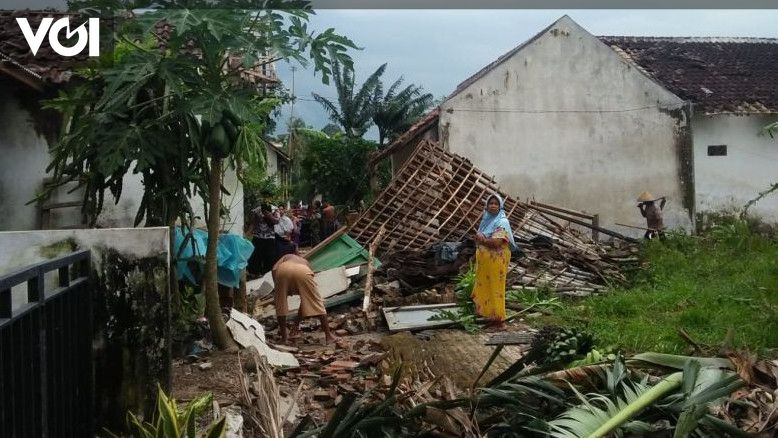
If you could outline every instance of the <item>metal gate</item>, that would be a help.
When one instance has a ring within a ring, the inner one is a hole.
[[[93,385],[91,289],[89,279],[90,253],[87,249],[28,267],[0,278],[0,437],[91,437],[93,433]],[[20,295],[19,289],[27,302],[13,309],[12,294]],[[46,284],[46,280],[55,282],[53,287]]]

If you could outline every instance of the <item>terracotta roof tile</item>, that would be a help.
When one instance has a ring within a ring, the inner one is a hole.
[[[86,51],[74,57],[64,57],[54,52],[48,42],[48,38],[44,38],[43,43],[34,57],[15,18],[28,18],[33,29],[37,29],[42,19],[46,17],[59,18],[68,16],[73,17],[80,17],[76,14],[53,11],[36,11],[22,10],[4,11],[0,10],[0,65],[5,65],[23,72],[33,78],[47,84],[60,84],[66,82],[71,78],[74,69],[83,64],[88,58]],[[251,68],[244,68],[241,64],[241,60],[236,57],[231,57],[229,61],[230,68],[239,72],[241,78],[245,83],[253,85],[270,84],[278,83],[274,62],[262,65],[263,60],[259,60],[256,65]],[[155,28],[160,47],[164,47],[175,27],[162,20]]]
[[[693,102],[698,110],[707,114],[730,113],[734,114],[773,113],[778,112],[778,53],[778,39],[764,38],[729,38],[707,37],[701,38],[679,37],[648,37],[602,36],[598,38],[650,77],[681,98]]]
[[[73,69],[85,62],[88,57],[86,51],[74,57],[64,57],[54,52],[48,41],[48,37],[44,39],[37,53],[33,55],[15,18],[27,18],[32,28],[37,29],[44,17],[51,17],[56,19],[68,16],[78,18],[77,14],[52,11],[7,10],[0,12],[0,64],[17,69],[44,83],[55,84],[66,82],[70,79]]]

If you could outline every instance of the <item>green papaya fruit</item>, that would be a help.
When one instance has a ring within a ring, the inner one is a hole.
[[[221,123],[224,127],[231,144],[236,144],[239,132],[237,126],[230,121],[230,119],[226,117],[222,119]]]
[[[228,136],[225,128],[222,123],[217,123],[212,127],[210,134],[210,150],[212,154],[223,158],[229,155],[231,148],[231,142]]]

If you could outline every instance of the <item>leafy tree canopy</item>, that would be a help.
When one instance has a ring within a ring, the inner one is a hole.
[[[65,114],[67,130],[54,148],[50,168],[57,182],[79,181],[84,190],[86,213],[94,221],[102,209],[105,191],[109,191],[117,201],[121,195],[124,177],[128,173],[141,174],[144,194],[134,223],[165,223],[192,210],[190,200],[195,197],[207,198],[207,159],[215,154],[228,159],[233,166],[263,166],[264,152],[261,136],[271,112],[280,101],[272,96],[259,96],[256,89],[245,84],[228,61],[238,59],[244,68],[281,59],[291,59],[304,63],[312,62],[327,83],[334,65],[351,66],[351,60],[346,51],[356,45],[330,28],[319,34],[308,29],[307,21],[310,11],[306,1],[230,1],[227,9],[206,9],[207,2],[186,2],[201,9],[180,8],[178,3],[162,1],[162,7],[137,15],[125,12],[129,19],[117,21],[115,56],[81,72],[85,81],[47,104]],[[136,7],[144,6],[143,2],[83,1],[71,5],[79,8]]]
[[[306,152],[301,164],[302,176],[309,184],[310,189],[323,195],[326,200],[339,205],[356,206],[369,195],[369,180],[367,172],[367,163],[370,153],[376,150],[378,146],[375,142],[338,135],[331,137],[321,132],[308,130],[302,132],[306,146]]]
[[[264,1],[232,0],[218,4],[225,9],[207,9],[212,3],[194,0],[181,3],[161,0],[154,7],[141,12],[119,11],[127,20],[116,20],[116,57],[84,71],[79,85],[48,104],[65,115],[65,133],[52,151],[51,171],[57,184],[78,181],[83,191],[85,211],[94,223],[102,208],[105,192],[110,191],[118,203],[127,173],[141,175],[144,192],[135,219],[135,224],[172,224],[178,216],[184,224],[191,224],[193,198],[201,198],[207,208],[208,239],[202,283],[205,289],[206,312],[216,345],[223,349],[234,345],[222,318],[217,291],[217,245],[222,211],[223,172],[225,160],[239,171],[244,166],[264,166],[264,148],[262,135],[271,112],[280,102],[278,98],[263,94],[244,77],[241,67],[249,69],[284,58],[306,63],[309,59],[327,83],[335,65],[351,66],[347,50],[356,46],[331,28],[319,33],[308,30],[307,20],[311,11],[307,2],[278,0]],[[102,9],[127,6],[128,2],[98,0],[94,2],[78,2],[78,8],[93,6]],[[133,1],[131,7],[143,6]]]

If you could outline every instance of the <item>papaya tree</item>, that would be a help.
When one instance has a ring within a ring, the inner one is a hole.
[[[110,60],[105,59],[81,71],[74,87],[47,104],[65,115],[64,131],[59,142],[53,148],[49,169],[56,184],[78,182],[83,193],[85,214],[95,223],[102,209],[107,191],[116,203],[121,198],[125,175],[132,173],[140,176],[144,191],[135,219],[135,225],[174,225],[178,219],[182,225],[192,227],[194,202],[203,202],[208,230],[208,241],[202,282],[206,299],[206,312],[216,345],[223,349],[234,345],[226,329],[218,302],[216,253],[222,212],[223,176],[226,165],[238,169],[264,165],[264,147],[261,136],[272,111],[281,100],[245,80],[245,71],[283,59],[312,64],[325,83],[330,79],[333,64],[351,66],[351,60],[347,52],[355,44],[332,29],[319,33],[309,31],[307,23],[311,11],[308,2],[281,0],[232,0],[229,9],[208,9],[210,2],[186,1],[186,8],[168,0],[134,12],[126,11],[116,15],[129,18],[116,23],[116,48]],[[96,0],[95,6],[105,7],[105,0]],[[89,7],[89,1],[80,1],[79,8]],[[134,2],[133,9],[145,6]]]

